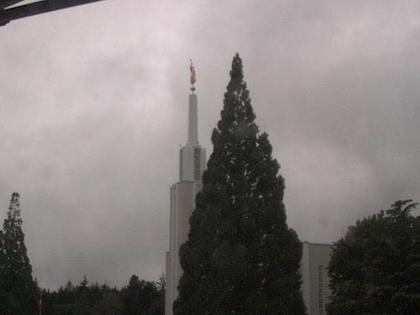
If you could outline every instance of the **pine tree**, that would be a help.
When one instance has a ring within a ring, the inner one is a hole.
[[[278,173],[280,166],[272,156],[272,149],[266,133],[259,133],[246,84],[243,79],[242,61],[238,54],[233,58],[230,80],[224,98],[224,104],[220,119],[212,134],[213,152],[208,162],[208,167],[203,176],[203,188],[196,198],[196,207],[190,219],[190,233],[187,241],[180,249],[181,265],[184,271],[178,288],[179,296],[174,305],[174,313],[178,315],[213,314],[251,314],[260,315],[275,314],[302,315],[306,312],[300,291],[301,277],[299,271],[302,246],[294,230],[289,228],[286,221],[285,207],[283,203],[284,180]]]
[[[27,253],[26,247],[24,241],[24,234],[22,228],[22,220],[20,214],[21,213],[18,193],[13,193],[7,215],[7,217],[4,222],[0,246],[0,275],[1,279],[0,286],[0,295],[1,299],[0,306],[0,313],[4,314],[13,315],[22,314],[29,315],[37,313],[37,302],[38,290],[35,282],[32,277],[32,268]]]

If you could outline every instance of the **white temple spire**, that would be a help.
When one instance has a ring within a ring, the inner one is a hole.
[[[189,220],[195,206],[195,196],[201,190],[202,184],[202,176],[206,163],[206,150],[199,145],[198,140],[198,125],[197,96],[195,93],[195,86],[196,78],[195,69],[191,61],[190,69],[191,73],[191,94],[189,95],[188,114],[188,142],[180,150],[180,157],[179,182],[174,184],[171,188],[170,195],[170,232],[169,230],[170,244],[166,257],[166,279],[165,302],[165,315],[173,315],[173,303],[176,299],[178,295],[178,284],[183,272],[180,262],[179,252],[181,245],[185,243],[188,237],[189,229]]]
[[[193,145],[198,145],[198,123],[197,102],[197,95],[193,93],[189,95],[189,109],[188,130],[188,144]]]

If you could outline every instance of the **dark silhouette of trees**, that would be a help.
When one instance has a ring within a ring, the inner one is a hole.
[[[148,311],[159,298],[159,291],[155,283],[143,280],[139,280],[137,276],[133,275],[130,279],[128,286],[122,289],[121,294],[124,306],[123,315],[137,315],[148,314]]]
[[[420,218],[413,216],[411,212],[417,205],[410,200],[396,201],[390,209],[357,221],[354,226],[350,226],[345,237],[335,243],[329,268],[329,274],[331,278],[332,300],[328,307],[328,314],[332,315],[377,314],[390,314],[411,315],[418,314],[420,307]]]
[[[69,281],[62,287],[55,291],[39,289],[36,281],[32,276],[32,267],[28,258],[23,233],[20,204],[18,193],[13,193],[3,226],[3,230],[0,230],[0,315],[38,315],[40,298],[42,297],[42,315],[121,315],[125,314],[154,315],[164,315],[164,278],[157,282],[141,280],[136,276],[131,277],[129,285],[120,290],[105,285],[89,284],[86,275],[79,285],[75,286]]]
[[[18,193],[13,193],[3,226],[3,231],[0,232],[0,313],[10,315],[22,314],[29,315],[36,314],[39,292],[35,281],[32,276],[32,269],[24,241],[24,233],[23,233],[19,195]]]
[[[121,289],[111,288],[106,285],[90,284],[85,276],[79,285],[75,286],[69,281],[65,286],[55,291],[47,290],[43,290],[42,294],[43,306],[43,315],[123,315],[127,314],[134,315],[164,315],[164,289],[160,283],[153,282],[140,279],[134,275],[130,278],[129,284]]]

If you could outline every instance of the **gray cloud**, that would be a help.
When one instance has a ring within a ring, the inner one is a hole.
[[[286,182],[286,202],[289,223],[304,240],[327,242],[335,241],[355,219],[386,207],[395,200],[410,197],[420,201],[419,90],[419,64],[420,9],[417,2],[365,1],[342,2],[334,1],[230,1],[226,3],[212,3],[207,1],[153,2],[110,0],[14,22],[0,29],[0,104],[2,148],[0,154],[0,200],[6,210],[11,193],[18,190],[21,194],[26,240],[35,275],[43,286],[57,287],[70,279],[78,283],[85,273],[91,281],[123,285],[132,273],[154,280],[164,271],[164,253],[168,246],[169,187],[178,177],[178,145],[185,142],[188,86],[188,59],[193,58],[197,68],[201,143],[211,152],[210,135],[218,120],[232,56],[237,51],[243,57],[245,74],[261,131],[267,131]]]

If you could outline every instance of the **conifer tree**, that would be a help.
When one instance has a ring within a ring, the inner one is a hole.
[[[196,197],[196,206],[190,219],[190,230],[187,242],[182,245],[180,252],[181,265],[184,272],[178,287],[179,296],[174,305],[174,313],[178,315],[215,314],[249,314],[260,315],[275,314],[302,315],[306,313],[300,290],[301,278],[299,271],[302,246],[294,230],[289,228],[286,221],[285,207],[283,203],[284,180],[278,173],[280,166],[272,156],[272,149],[266,133],[259,133],[246,84],[243,79],[242,61],[238,54],[233,58],[230,80],[224,98],[224,104],[220,119],[212,134],[213,151],[208,162],[208,167],[203,176],[203,189]]]
[[[1,314],[13,315],[20,314],[31,315],[37,313],[37,300],[38,290],[35,282],[32,277],[32,268],[27,254],[22,227],[21,213],[18,193],[13,193],[7,214],[7,218],[4,221],[3,229],[0,246],[0,299],[1,297],[0,310]]]

